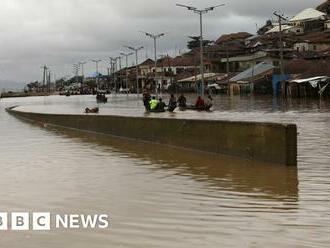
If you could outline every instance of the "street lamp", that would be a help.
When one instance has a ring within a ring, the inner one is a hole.
[[[79,73],[80,63],[76,64],[73,64],[73,73],[74,73],[77,85],[78,85],[79,81]]]
[[[79,62],[80,67],[81,65],[82,73],[82,79],[84,79],[84,65],[88,63],[86,62]]]
[[[139,47],[123,46],[135,52],[136,58],[136,82],[137,96],[139,96],[139,87],[138,72],[138,51],[143,49],[144,48],[143,46]]]
[[[166,34],[163,33],[159,34],[153,34],[142,31],[140,32],[144,33],[147,36],[153,39],[154,41],[154,54],[155,62],[154,60],[155,66],[155,79],[154,77],[155,83],[156,81],[157,69],[157,39],[159,39]],[[156,83],[156,95],[158,99],[158,84]]]
[[[225,6],[225,4],[215,5],[217,6],[212,6],[207,8],[201,9],[196,8],[196,7],[179,4],[176,4],[176,6],[181,7],[187,8],[188,10],[192,11],[200,16],[200,61],[201,59],[200,66],[201,76],[202,84],[201,88],[202,92],[202,96],[204,96],[204,86],[205,88],[204,81],[204,70],[203,51],[203,14],[205,14],[219,7]]]
[[[101,60],[92,60],[92,63],[93,61],[96,65],[96,75],[97,73],[96,78],[96,84],[98,89],[99,85],[99,79],[98,81],[99,77],[99,68],[98,70],[99,67],[98,66],[99,62],[103,61]]]
[[[128,53],[122,53],[124,52],[120,53],[121,55],[125,57],[126,61],[126,90],[128,87],[128,57],[134,54],[132,53],[134,52]]]
[[[122,79],[121,75],[122,63],[122,57],[120,56],[119,55],[116,59],[116,64],[117,76],[118,78],[118,71],[119,73],[119,82],[121,88],[122,86]],[[118,66],[117,61],[119,61],[119,69]]]
[[[47,77],[47,70],[50,68],[46,65],[45,65],[41,67],[43,70],[43,79],[42,92],[46,91],[45,90],[45,86]]]
[[[117,63],[118,59],[119,60],[121,64],[121,57],[109,57],[110,59],[110,65],[112,69],[113,81],[113,82],[115,86],[115,93],[117,93],[117,78],[115,77],[115,73],[118,72]]]

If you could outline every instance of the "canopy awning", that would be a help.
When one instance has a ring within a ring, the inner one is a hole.
[[[330,77],[326,76],[318,76],[320,77],[315,77],[304,79],[299,79],[290,81],[290,82],[300,84],[304,83],[308,83],[314,88],[320,87],[319,88],[319,92],[318,92],[321,97],[322,95],[326,89],[330,84]]]
[[[317,76],[319,77],[315,77],[303,79],[298,79],[290,81],[290,82],[299,84],[304,83],[310,83],[312,87],[316,88],[319,84],[319,83],[326,82],[330,79],[329,77],[325,76]]]
[[[200,81],[202,77],[202,75],[200,74],[195,76],[194,76],[183,79],[178,81],[180,83],[189,82]],[[205,73],[204,75],[204,79],[207,80],[216,76],[218,74],[214,73]]]

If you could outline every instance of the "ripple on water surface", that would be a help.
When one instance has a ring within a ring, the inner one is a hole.
[[[202,118],[296,123],[299,128],[299,168],[291,168],[267,165],[174,149],[59,129],[46,128],[17,120],[4,112],[4,107],[19,105],[21,110],[39,112],[80,114],[86,106],[96,106],[93,96],[55,97],[22,99],[7,99],[1,102],[0,123],[0,168],[0,189],[1,209],[12,211],[49,211],[57,213],[110,213],[112,222],[109,230],[92,232],[88,231],[37,233],[7,233],[0,237],[0,243],[8,247],[41,247],[157,247],[325,247],[329,245],[330,219],[328,212],[330,208],[330,172],[329,125],[329,102],[307,101],[277,101],[272,99],[247,97],[237,98],[215,97],[215,111],[211,113],[178,112],[172,115],[166,114],[149,116],[176,118]],[[137,101],[135,96],[110,97],[110,104],[100,105],[101,114],[117,114],[145,116],[141,103]]]

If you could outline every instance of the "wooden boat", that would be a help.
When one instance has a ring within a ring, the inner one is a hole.
[[[103,103],[107,103],[108,102],[108,98],[104,95],[97,95],[96,98],[97,102]]]
[[[171,107],[169,107],[162,110],[157,109],[153,110],[147,110],[147,112],[154,113],[163,113],[168,111],[169,112],[174,112],[175,108],[176,110],[176,105],[175,107],[173,106]]]
[[[147,112],[154,113],[162,113],[166,112],[165,108],[164,110],[160,110],[156,109],[154,110],[147,110]]]
[[[180,111],[192,110],[195,111],[210,111],[210,110],[212,106],[210,105],[206,106],[208,105],[201,107],[197,107],[193,105],[188,105],[185,107],[179,107]]]
[[[90,113],[99,113],[99,108],[97,107],[95,108],[87,108],[85,109],[85,113],[89,114]]]

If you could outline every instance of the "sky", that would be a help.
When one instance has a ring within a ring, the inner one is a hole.
[[[185,50],[188,36],[199,35],[199,19],[197,15],[183,8],[176,7],[176,3],[191,5],[200,8],[221,4],[227,4],[204,16],[204,37],[213,41],[223,34],[242,31],[253,33],[269,19],[273,18],[272,13],[276,10],[283,12],[287,17],[291,17],[306,8],[315,7],[325,0],[182,0],[0,0],[0,82],[25,84],[32,81],[41,80],[42,76],[41,65],[48,65],[54,78],[72,75],[72,65],[81,61],[88,62],[85,66],[85,74],[95,71],[95,64],[91,59],[101,59],[100,72],[106,73],[106,69],[109,65],[109,57],[117,57],[122,52],[128,52],[124,45],[135,46],[144,46],[144,50],[140,51],[139,60],[141,61],[148,57],[153,57],[153,41],[138,31],[144,31],[154,33],[163,33],[167,34],[158,41],[158,54],[174,56]],[[129,65],[133,65],[134,57],[130,57]]]

